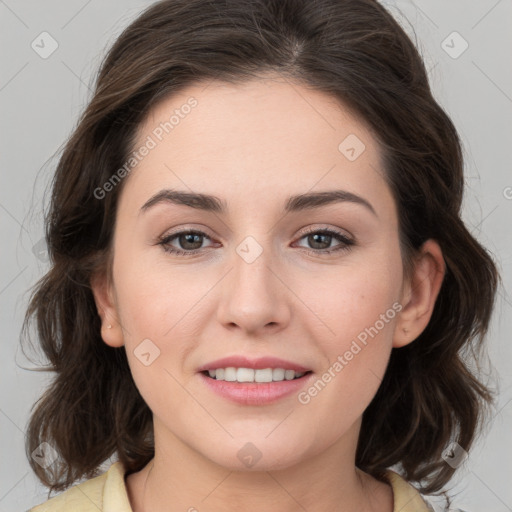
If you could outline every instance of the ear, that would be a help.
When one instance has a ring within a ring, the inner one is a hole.
[[[98,313],[101,319],[101,334],[102,338],[107,345],[114,347],[120,347],[124,345],[124,340],[123,331],[118,316],[115,300],[115,296],[113,292],[113,286],[107,274],[104,272],[100,274],[95,274],[91,279],[91,286]]]
[[[404,285],[400,303],[403,307],[398,318],[393,339],[393,347],[397,348],[407,345],[416,339],[423,331],[429,323],[446,271],[446,266],[440,246],[435,240],[429,239],[422,246],[418,255],[415,259],[415,263],[412,275]]]

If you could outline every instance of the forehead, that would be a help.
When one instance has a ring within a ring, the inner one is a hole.
[[[378,159],[376,142],[362,119],[350,112],[349,108],[332,95],[290,81],[281,77],[268,77],[234,84],[215,80],[191,85],[161,101],[151,110],[139,128],[138,139],[139,144],[149,133],[161,143],[172,138],[176,145],[185,141],[188,150],[191,143],[199,150],[213,149],[204,145],[213,143],[220,151],[237,147],[251,147],[265,143],[267,149],[279,149],[297,154],[308,152],[315,148],[318,152],[327,149],[338,151],[338,144],[349,135],[357,135],[369,153]],[[190,139],[191,132],[195,133],[195,140]],[[259,138],[250,140],[255,134]]]
[[[229,193],[247,194],[254,198],[259,196],[271,199],[280,191],[287,196],[314,189],[340,188],[390,201],[391,196],[383,177],[380,152],[377,141],[368,127],[333,96],[278,77],[272,77],[235,84],[215,81],[194,84],[163,100],[154,107],[140,126],[133,149],[136,151],[145,144],[152,147],[137,164],[130,177],[132,191],[146,198],[165,186],[219,195],[232,200]]]

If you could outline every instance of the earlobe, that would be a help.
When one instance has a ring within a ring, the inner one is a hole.
[[[435,240],[429,239],[423,244],[415,261],[415,266],[410,281],[406,286],[406,290],[403,294],[402,301],[403,308],[397,321],[393,341],[393,348],[399,348],[412,342],[422,333],[429,323],[446,271],[446,267],[441,248]]]
[[[95,275],[91,279],[91,287],[98,313],[101,319],[101,337],[107,345],[114,347],[120,347],[124,345],[124,340],[122,328],[119,320],[113,293],[112,286],[107,276],[104,273]]]

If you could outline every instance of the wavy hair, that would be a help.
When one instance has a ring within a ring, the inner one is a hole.
[[[123,31],[104,58],[96,78],[93,95],[63,149],[53,178],[50,203],[45,215],[45,234],[51,268],[32,289],[22,334],[35,319],[39,344],[50,364],[40,370],[53,372],[51,383],[32,409],[27,428],[26,455],[36,475],[51,491],[61,491],[80,479],[96,476],[100,465],[115,454],[131,474],[143,468],[154,455],[152,414],[133,381],[124,347],[114,349],[101,340],[99,319],[91,288],[91,276],[98,272],[110,272],[116,206],[126,178],[100,200],[95,192],[123,165],[132,151],[137,129],[151,108],[171,94],[199,81],[220,80],[238,84],[271,73],[333,96],[374,132],[383,157],[385,177],[397,205],[401,253],[406,274],[411,270],[415,254],[426,240],[433,237],[441,246],[447,269],[429,324],[416,340],[403,348],[393,349],[381,387],[363,415],[355,465],[380,480],[386,468],[398,464],[405,479],[423,484],[420,490],[429,495],[446,485],[456,470],[443,459],[443,450],[454,440],[468,452],[482,426],[486,408],[495,398],[466,359],[472,354],[478,364],[494,306],[500,276],[491,256],[467,229],[460,216],[464,185],[462,147],[456,128],[432,95],[424,63],[415,45],[394,17],[376,0],[164,0],[149,7]],[[45,440],[58,452],[58,461],[44,469],[29,455]]]

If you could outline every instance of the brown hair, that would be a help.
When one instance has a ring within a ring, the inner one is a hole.
[[[153,456],[152,415],[133,382],[124,348],[111,348],[101,340],[99,318],[90,285],[91,276],[98,271],[109,272],[116,207],[124,180],[100,200],[95,193],[124,163],[132,150],[138,126],[153,106],[163,98],[197,81],[222,80],[234,83],[257,78],[269,72],[334,96],[371,128],[381,146],[385,175],[397,203],[404,270],[410,271],[415,253],[428,238],[436,239],[443,252],[447,270],[428,328],[411,344],[393,351],[378,393],[364,413],[355,464],[380,480],[385,469],[398,463],[406,480],[427,483],[420,490],[428,494],[443,488],[455,471],[442,457],[443,450],[454,440],[468,452],[481,425],[485,406],[492,403],[492,393],[469,367],[465,357],[473,354],[477,363],[493,310],[499,276],[492,258],[468,231],[460,217],[463,192],[463,158],[459,137],[451,120],[432,96],[424,64],[415,46],[391,14],[375,0],[165,0],[152,5],[123,32],[108,53],[99,71],[93,96],[62,153],[53,182],[50,206],[46,216],[46,238],[51,269],[34,287],[23,328],[35,317],[41,347],[50,363],[54,378],[32,413],[27,430],[26,453],[34,472],[51,491],[63,490],[78,479],[96,476],[98,467],[115,453],[130,473],[141,470]],[[45,470],[29,456],[45,440],[58,451],[59,459]]]

